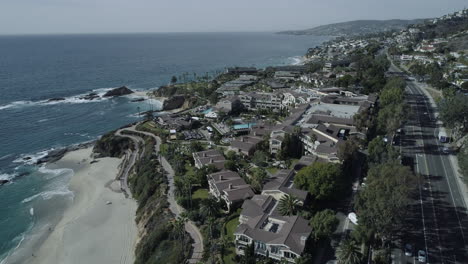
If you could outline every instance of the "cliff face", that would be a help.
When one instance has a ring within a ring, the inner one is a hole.
[[[177,109],[181,109],[183,110],[191,108],[195,106],[197,102],[197,98],[195,97],[186,96],[182,95],[174,95],[164,101],[162,111],[167,111]]]
[[[113,131],[106,134],[101,137],[96,143],[93,150],[98,157],[120,157],[124,154],[127,149],[131,148],[132,144],[130,139],[123,137],[115,136]]]
[[[185,101],[185,96],[181,95],[176,95],[164,100],[162,109],[165,111],[181,108],[184,104],[186,100]]]

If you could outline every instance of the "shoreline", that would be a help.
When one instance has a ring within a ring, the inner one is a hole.
[[[51,170],[67,168],[74,171],[69,182],[68,187],[73,194],[73,198],[65,206],[63,213],[55,215],[56,219],[55,223],[36,227],[38,232],[31,234],[31,238],[20,245],[5,263],[34,263],[38,264],[55,263],[134,263],[134,250],[137,242],[138,230],[134,219],[137,207],[136,201],[132,199],[126,199],[120,190],[119,182],[115,181],[122,159],[114,158],[100,158],[91,164],[92,147],[88,147],[69,151],[58,161],[45,165],[46,168]]]

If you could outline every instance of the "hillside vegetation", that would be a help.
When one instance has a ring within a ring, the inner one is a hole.
[[[294,30],[279,32],[280,34],[299,35],[329,36],[345,36],[362,35],[394,30],[401,30],[412,24],[418,24],[423,22],[426,20],[422,19],[407,20],[391,19],[393,20],[360,20],[345,22],[331,24],[325,25],[320,26],[309,29],[301,30]]]
[[[102,136],[96,143],[93,150],[99,157],[120,157],[124,154],[125,150],[129,149],[132,145],[131,141],[127,138],[121,137],[115,135],[115,130]]]

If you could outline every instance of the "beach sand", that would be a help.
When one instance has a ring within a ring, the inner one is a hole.
[[[100,158],[97,163],[90,164],[92,147],[67,153],[60,161],[46,166],[51,169],[62,168],[70,168],[75,171],[70,181],[70,190],[74,192],[73,204],[65,210],[63,217],[54,228],[50,230],[50,234],[25,263],[49,264],[58,263],[62,264],[81,263],[134,263],[134,252],[137,236],[137,228],[134,220],[137,207],[136,201],[132,199],[126,199],[123,194],[110,189],[120,190],[118,182],[113,181],[117,174],[121,159],[113,158]],[[108,200],[112,204],[107,204]]]

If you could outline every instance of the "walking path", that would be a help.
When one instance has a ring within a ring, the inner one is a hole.
[[[167,199],[169,203],[169,208],[176,217],[179,217],[185,210],[177,204],[174,193],[175,188],[174,183],[174,176],[175,174],[172,167],[165,157],[159,154],[160,150],[161,141],[160,137],[148,132],[136,130],[136,125],[130,127],[121,129],[116,132],[117,135],[130,138],[135,143],[136,149],[131,155],[129,165],[124,169],[124,173],[121,177],[122,189],[128,190],[127,180],[129,172],[133,166],[136,160],[136,156],[138,156],[139,142],[145,142],[142,138],[135,135],[122,134],[122,131],[126,131],[145,135],[154,138],[156,142],[154,149],[158,155],[160,162],[167,174],[169,186],[169,190],[167,194]],[[198,228],[192,221],[187,221],[185,224],[185,230],[189,233],[193,240],[192,246],[193,248],[192,255],[188,262],[191,263],[198,263],[202,258],[204,249],[203,242],[203,237]]]

